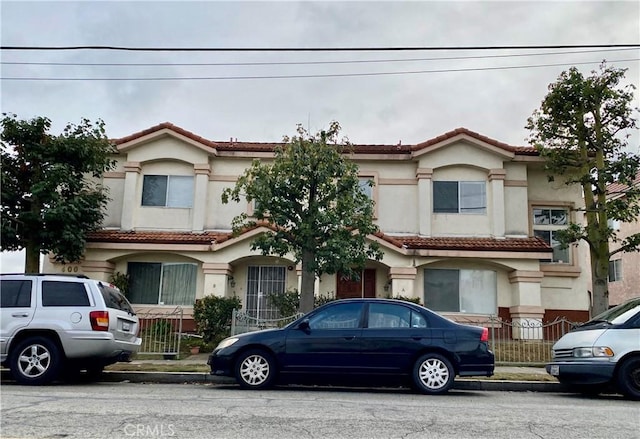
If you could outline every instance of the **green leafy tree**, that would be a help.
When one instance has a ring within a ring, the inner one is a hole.
[[[239,297],[221,297],[210,295],[195,301],[193,312],[193,316],[198,333],[203,336],[204,342],[216,344],[223,339],[230,335],[233,313],[233,309],[241,309],[241,303]]]
[[[68,124],[62,134],[56,136],[49,133],[51,122],[48,118],[38,117],[28,120],[19,120],[16,115],[3,114],[1,140],[2,173],[1,178],[1,250],[13,251],[25,249],[25,272],[39,272],[39,254],[53,253],[59,262],[73,262],[79,260],[83,255],[87,233],[100,227],[103,217],[103,208],[108,200],[106,190],[96,182],[103,172],[113,168],[114,162],[110,157],[114,150],[105,134],[104,123],[99,119],[95,124],[84,118],[79,125]]]
[[[341,272],[352,277],[357,277],[368,259],[382,259],[382,253],[376,243],[367,241],[367,236],[379,230],[373,222],[373,202],[362,190],[359,184],[357,165],[347,157],[350,145],[346,139],[338,140],[340,125],[333,121],[328,130],[312,135],[298,124],[297,136],[284,139],[284,144],[276,148],[274,162],[265,164],[257,160],[239,178],[234,188],[225,189],[222,196],[223,203],[238,202],[243,198],[254,206],[252,218],[242,214],[233,219],[233,227],[236,232],[260,223],[268,223],[274,232],[260,235],[252,243],[252,249],[260,249],[264,255],[273,254],[281,256],[291,253],[302,266],[300,312],[309,312],[314,306],[314,278],[323,274]]]
[[[636,221],[640,212],[640,185],[633,184],[640,168],[640,159],[638,155],[626,151],[630,130],[638,128],[634,116],[637,111],[632,105],[634,85],[622,85],[626,70],[609,67],[605,64],[586,78],[574,67],[562,73],[556,82],[551,84],[541,106],[528,121],[527,128],[531,131],[530,140],[546,160],[546,170],[550,180],[559,175],[567,185],[580,185],[583,191],[585,206],[579,209],[585,212],[586,224],[571,223],[567,229],[558,234],[558,239],[565,248],[571,243],[584,239],[589,245],[593,293],[591,315],[598,314],[609,307],[608,281],[610,256],[619,252],[639,251],[640,233],[621,240],[608,224],[608,220]],[[614,194],[609,190],[613,182],[624,186],[622,193]],[[620,246],[615,251],[610,251],[610,242],[616,242]]]

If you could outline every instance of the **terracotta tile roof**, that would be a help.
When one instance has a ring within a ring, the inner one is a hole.
[[[536,237],[526,238],[508,238],[504,239],[486,238],[446,237],[422,237],[415,236],[411,237],[395,237],[396,240],[401,241],[403,245],[410,249],[451,250],[486,251],[535,252],[551,252],[552,248],[547,243],[541,239]]]
[[[629,188],[628,187],[628,186],[624,184],[620,183],[613,183],[608,185],[606,189],[607,193],[607,194],[612,195],[614,196],[622,193]],[[633,182],[633,186],[640,185],[640,170]]]
[[[464,134],[486,143],[519,155],[539,155],[534,147],[522,146],[512,146],[464,128],[459,128],[421,143],[414,145],[355,144],[351,146],[354,154],[409,154],[413,151],[425,149],[459,135]],[[112,140],[117,145],[124,144],[161,130],[168,129],[211,148],[227,151],[268,152],[272,152],[277,146],[283,144],[276,142],[258,142],[226,141],[214,141],[206,139],[191,132],[168,122],[165,122],[122,138]]]
[[[549,252],[553,250],[546,242],[536,237],[530,238],[509,238],[505,239],[444,237],[432,238],[413,236],[407,236],[397,237],[378,232],[375,236],[399,248],[443,250],[497,251],[530,252]],[[88,242],[119,243],[172,244],[199,244],[210,245],[215,243],[219,244],[234,237],[233,233],[215,232],[193,233],[185,232],[135,231],[102,230],[90,233],[87,239]],[[259,227],[266,227],[273,228],[273,226],[266,223],[259,223],[253,227],[244,229],[241,234],[247,233]]]
[[[226,233],[217,233],[207,232],[203,233],[177,232],[141,231],[100,230],[89,234],[86,241],[91,242],[124,243],[168,244],[202,244],[209,245],[213,243],[218,243],[227,240],[230,234]]]

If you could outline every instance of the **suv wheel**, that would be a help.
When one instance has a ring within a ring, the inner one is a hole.
[[[617,376],[617,381],[619,389],[628,399],[640,400],[640,357],[633,357],[624,361],[624,362],[619,368]]]
[[[57,378],[61,363],[61,355],[60,350],[56,344],[48,338],[39,336],[37,337],[30,337],[18,343],[12,351],[9,367],[14,378],[21,384],[34,385],[40,385],[49,383]]]

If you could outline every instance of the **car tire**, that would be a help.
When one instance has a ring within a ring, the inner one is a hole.
[[[11,373],[15,380],[21,384],[32,385],[40,385],[47,384],[58,378],[62,361],[62,354],[57,344],[50,339],[41,336],[27,338],[19,342],[12,350],[11,358],[9,362]]]
[[[432,395],[445,394],[453,385],[455,374],[454,369],[450,361],[442,355],[434,353],[430,353],[422,356],[417,360],[414,366],[412,375],[415,388],[422,393]]]
[[[619,391],[627,398],[635,400],[640,400],[640,357],[627,358],[620,366],[617,373],[617,383]]]
[[[241,353],[236,362],[235,371],[236,380],[242,388],[255,390],[264,389],[272,386],[275,380],[277,370],[274,358],[269,352],[258,349],[253,349]]]

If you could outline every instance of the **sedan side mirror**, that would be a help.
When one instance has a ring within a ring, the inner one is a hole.
[[[298,325],[298,329],[302,330],[307,331],[310,329],[309,319],[303,319]]]

